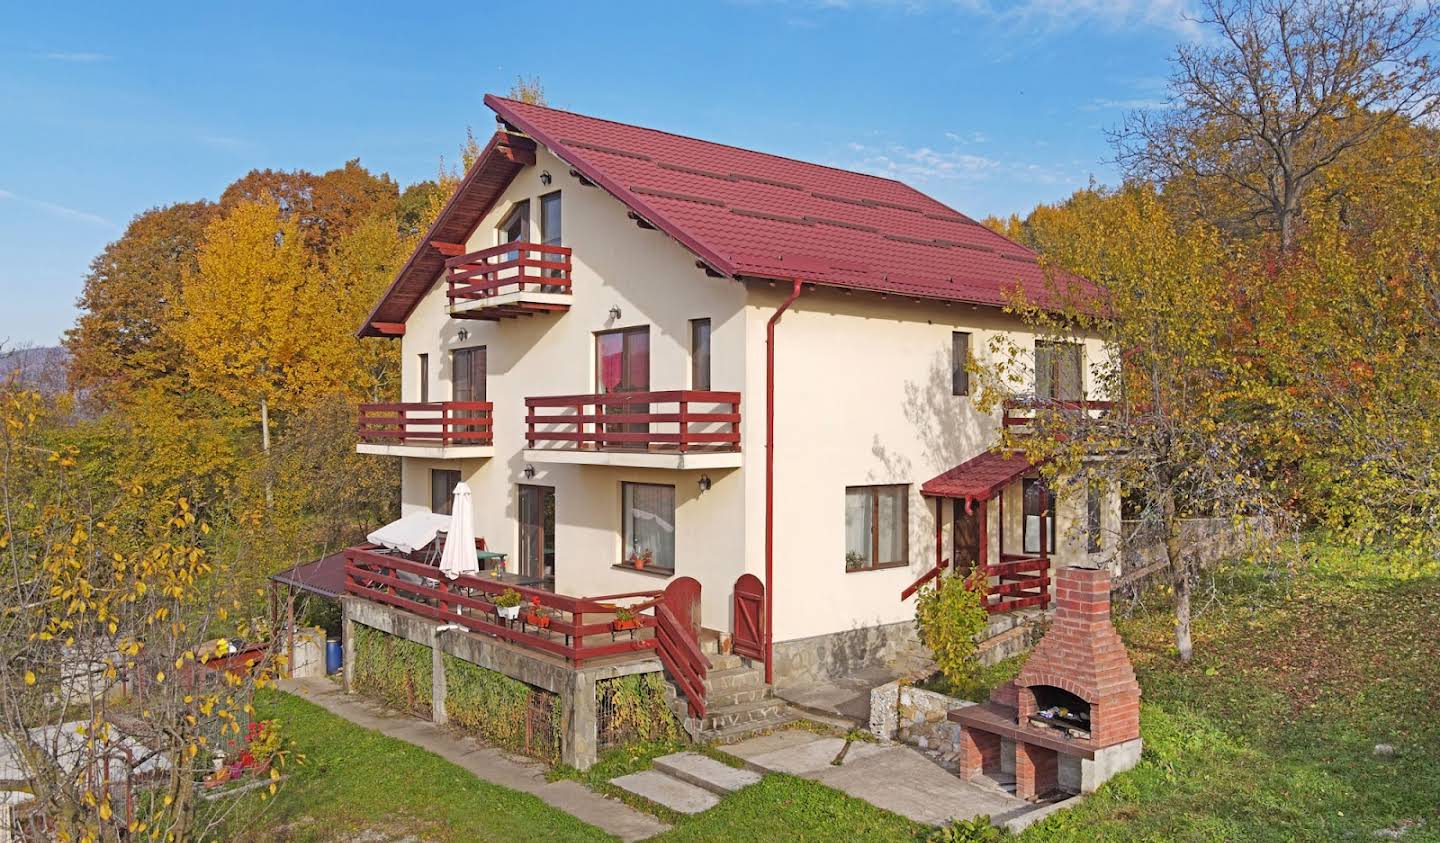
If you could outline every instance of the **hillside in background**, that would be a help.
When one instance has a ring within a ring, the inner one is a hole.
[[[61,346],[39,346],[0,351],[0,382],[14,375],[24,387],[37,389],[48,396],[64,392],[67,387],[67,367],[71,355]]]

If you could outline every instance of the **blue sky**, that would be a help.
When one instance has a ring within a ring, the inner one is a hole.
[[[352,158],[405,184],[432,176],[442,155],[453,161],[467,124],[483,135],[494,126],[483,93],[507,91],[517,74],[540,75],[553,106],[902,179],[971,215],[1016,212],[1066,196],[1092,178],[1115,181],[1104,134],[1129,109],[1159,102],[1174,44],[1194,36],[1181,0],[761,0],[575,3],[190,3],[9,3],[0,30],[0,341],[53,344],[75,318],[74,304],[90,261],[140,210],[217,194],[253,167],[328,169]]]

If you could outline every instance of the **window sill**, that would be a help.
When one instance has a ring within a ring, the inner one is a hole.
[[[880,570],[909,567],[910,563],[908,562],[897,562],[876,564],[855,568],[846,568],[845,573],[849,574],[866,572]]]
[[[674,570],[658,568],[652,566],[648,566],[643,568],[637,568],[633,565],[615,564],[611,566],[613,569],[637,573],[659,578],[669,578],[674,576]]]

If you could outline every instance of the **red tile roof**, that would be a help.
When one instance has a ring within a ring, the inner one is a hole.
[[[536,140],[646,220],[687,247],[711,268],[725,276],[788,280],[798,277],[809,283],[913,297],[1003,306],[1017,285],[1034,299],[1044,300],[1047,281],[1033,253],[904,183],[489,95],[484,100],[506,124]],[[389,307],[383,301],[369,321],[403,321],[410,307]],[[400,288],[435,282],[417,275],[404,285],[398,277],[387,299]],[[487,192],[483,206],[486,212],[498,193]],[[467,215],[462,222],[473,228],[480,218]],[[450,219],[447,228],[465,227]]]
[[[1019,452],[1005,453],[998,450],[990,450],[963,462],[922,484],[921,495],[956,498],[967,498],[977,501],[986,500],[998,494],[1002,488],[1036,467]]]

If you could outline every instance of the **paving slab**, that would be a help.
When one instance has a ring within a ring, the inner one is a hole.
[[[695,814],[713,807],[719,803],[719,797],[707,790],[655,770],[645,770],[612,779],[610,783],[615,786],[680,813]]]
[[[679,752],[657,758],[652,762],[654,769],[686,782],[722,796],[758,782],[761,778],[760,774],[752,770],[732,767],[702,754],[691,752]]]
[[[841,719],[855,726],[865,727],[869,724],[871,690],[901,677],[903,672],[884,666],[876,666],[847,675],[819,682],[777,687],[774,692],[776,696],[794,705],[806,713],[817,713]]]
[[[606,798],[571,780],[546,782],[547,767],[541,763],[486,746],[444,727],[390,710],[359,697],[346,695],[338,685],[327,678],[284,679],[277,684],[280,689],[305,699],[350,722],[412,744],[442,757],[482,780],[534,795],[551,806],[618,837],[628,843],[657,835],[669,829],[669,825],[650,815],[636,810],[618,800]]]
[[[987,815],[998,824],[1036,811],[1040,807],[997,790],[963,781],[910,746],[853,742],[841,766],[830,764],[844,744],[843,739],[794,730],[739,742],[725,749],[758,770],[788,773],[811,779],[916,821],[932,825],[943,825],[954,820]]]

